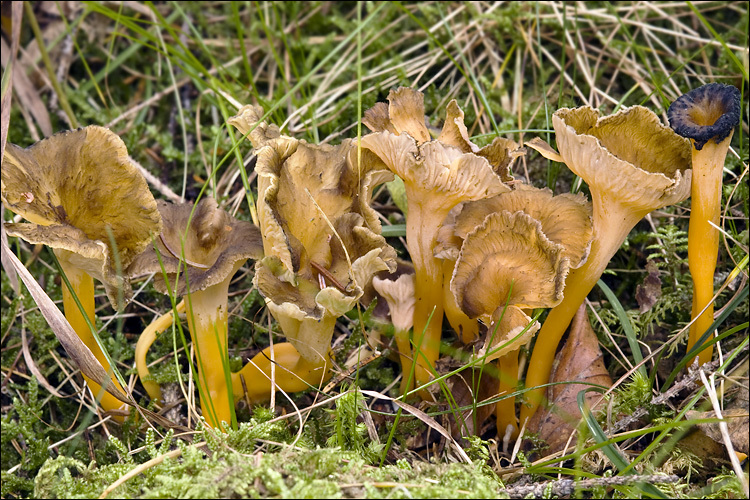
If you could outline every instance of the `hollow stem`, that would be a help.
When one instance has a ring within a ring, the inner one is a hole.
[[[271,350],[269,346],[259,353],[238,372],[232,374],[232,386],[235,399],[247,397],[251,403],[261,403],[270,399],[271,391],[281,387],[286,393],[297,392],[318,386],[329,379],[331,375],[330,369],[331,364],[328,356],[312,362],[304,359],[290,342],[274,344],[274,360],[276,364],[274,380],[276,387],[272,387],[271,380]],[[240,377],[245,379],[246,394]]]
[[[533,388],[548,383],[556,351],[560,341],[576,312],[603,273],[612,257],[616,253],[635,224],[651,210],[647,209],[635,209],[622,206],[612,199],[592,192],[594,237],[588,259],[584,265],[572,271],[567,277],[562,302],[550,311],[537,336],[526,375],[526,388]],[[521,407],[521,423],[532,416],[544,399],[545,387],[540,387],[526,392],[527,404]]]
[[[732,135],[717,145],[713,140],[708,141],[700,151],[693,148],[693,176],[691,188],[691,211],[688,238],[688,261],[694,287],[691,318],[696,319],[690,328],[687,350],[690,350],[713,323],[713,315],[714,277],[718,256],[720,232],[709,223],[719,226],[723,165]],[[712,359],[713,346],[700,351],[698,357],[700,365]],[[689,360],[689,366],[695,358]]]
[[[162,394],[159,384],[150,380],[146,380],[150,374],[148,366],[146,362],[146,356],[148,351],[158,335],[174,323],[174,314],[172,310],[167,313],[162,315],[153,321],[140,335],[135,348],[135,358],[137,371],[142,384],[152,400],[161,401]],[[185,302],[183,299],[176,307],[178,313],[182,313],[185,309]]]
[[[230,400],[228,387],[231,382],[229,374],[227,342],[227,296],[229,282],[233,272],[224,281],[198,291],[194,291],[185,297],[188,325],[196,351],[198,376],[197,381],[200,396],[202,413],[209,425],[217,428],[221,421],[232,422],[233,404]]]
[[[102,366],[108,373],[112,374],[112,369],[104,354],[100,348],[86,320],[68,287],[63,285],[62,289],[63,299],[63,307],[66,318],[77,335],[91,351]],[[60,264],[86,314],[92,325],[95,325],[94,279],[86,272],[72,265],[63,258],[58,258]],[[89,386],[104,410],[115,410],[120,409],[125,405],[121,401],[102,389],[98,383],[92,380],[84,374],[84,379]],[[111,376],[111,380],[115,387],[125,393],[115,376]],[[124,417],[120,415],[114,415],[114,419],[120,422],[124,421]]]

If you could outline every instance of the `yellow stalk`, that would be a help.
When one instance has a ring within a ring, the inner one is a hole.
[[[498,395],[510,394],[515,391],[518,380],[518,351],[514,350],[501,357],[497,361],[499,374]],[[513,430],[511,437],[513,438],[517,437],[519,430],[518,421],[516,417],[515,404],[515,396],[511,397],[507,397],[497,403],[495,411],[497,422],[498,436],[504,436],[506,432],[507,427],[511,426]]]
[[[410,339],[410,334],[409,330],[402,330],[396,329],[394,332],[394,336],[399,353],[400,361],[402,369],[402,380],[400,386],[401,394],[405,394],[414,388],[414,377],[411,372],[413,366],[412,351]]]
[[[732,136],[731,132],[726,139],[717,145],[712,139],[706,143],[700,151],[693,148],[693,176],[691,190],[691,209],[688,246],[688,262],[694,286],[691,318],[696,318],[690,328],[687,350],[690,350],[713,323],[714,276],[718,257],[720,232],[710,224],[719,225],[721,202],[721,191],[724,161]],[[701,351],[698,356],[700,365],[712,359],[713,345]],[[690,365],[695,358],[689,360]]]
[[[275,385],[287,392],[297,392],[318,386],[329,379],[331,375],[330,369],[331,365],[330,360],[327,356],[315,362],[305,360],[294,347],[291,343],[274,344],[275,378]],[[277,389],[271,387],[271,348],[267,347],[259,353],[238,372],[232,374],[232,386],[235,399],[247,397],[251,403],[258,403],[266,401],[270,398],[271,391]],[[247,395],[240,378],[244,378]]]
[[[443,305],[443,276],[441,259],[436,259],[433,255],[437,230],[451,206],[446,210],[441,207],[425,207],[418,203],[410,203],[407,221],[407,244],[415,270],[415,299],[413,332],[415,345],[414,357],[416,385],[423,385],[431,381],[434,365],[438,358],[442,331]],[[420,396],[426,400],[432,399],[427,391],[421,391]]]
[[[84,316],[77,305],[73,295],[66,286],[62,285],[63,307],[66,318],[77,335],[91,351],[102,366],[108,373],[112,373],[112,368],[100,348]],[[92,325],[95,325],[94,279],[86,272],[71,265],[63,259],[58,259],[62,268]],[[104,410],[114,410],[122,408],[124,404],[106,391],[102,391],[102,387],[85,375],[82,375],[96,397],[101,398],[99,402]],[[114,376],[110,376],[114,386],[125,393],[121,386]],[[122,423],[124,416],[113,416],[118,421]]]
[[[150,374],[146,360],[147,353],[159,333],[172,326],[174,319],[173,310],[167,313],[162,315],[151,323],[140,335],[136,345],[135,356],[136,366],[140,380],[152,400],[161,401],[162,395],[159,384],[153,381],[146,380]],[[178,313],[185,311],[185,302],[183,299],[176,307]]]
[[[229,282],[234,271],[224,281],[198,291],[193,291],[186,296],[186,306],[188,325],[196,351],[198,376],[197,383],[201,400],[201,409],[208,424],[213,427],[218,427],[221,421],[232,422],[233,405],[230,400],[226,373],[229,373],[227,343],[228,339],[227,314],[227,297]]]
[[[591,246],[589,257],[584,265],[572,271],[567,277],[564,290],[564,297],[561,303],[550,311],[537,336],[527,371],[525,384],[526,388],[534,388],[548,383],[557,348],[562,337],[578,309],[601,276],[611,259],[621,246],[630,231],[650,210],[646,209],[635,211],[631,208],[622,206],[611,197],[592,192],[594,237]],[[545,387],[540,387],[526,392],[527,405],[521,405],[521,423],[532,416],[544,399]]]

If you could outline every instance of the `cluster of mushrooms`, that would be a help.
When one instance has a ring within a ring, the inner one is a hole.
[[[481,148],[470,140],[462,110],[451,100],[440,134],[432,134],[426,125],[422,93],[401,87],[365,113],[363,121],[372,133],[334,146],[310,144],[281,134],[278,127],[262,122],[263,109],[247,105],[228,121],[251,142],[256,157],[258,225],[232,217],[208,196],[194,204],[157,201],[131,162],[122,139],[104,127],[92,126],[55,135],[24,149],[9,143],[2,159],[2,204],[29,222],[4,224],[9,235],[52,248],[64,276],[63,309],[73,329],[111,375],[114,388],[123,386],[102,346],[95,324],[94,278],[103,284],[110,302],[120,310],[132,298],[131,279],[153,274],[154,289],[171,296],[173,309],[147,326],[136,345],[136,368],[149,397],[161,401],[161,388],[150,377],[145,357],[158,332],[168,329],[184,311],[195,351],[195,378],[203,417],[212,428],[233,420],[235,401],[265,402],[277,390],[295,392],[320,386],[332,376],[331,343],[337,319],[375,293],[389,307],[395,346],[402,368],[401,393],[432,401],[445,319],[472,356],[473,368],[492,367],[493,381],[486,397],[493,402],[499,435],[518,435],[518,409],[514,397],[520,380],[518,351],[537,335],[525,379],[527,404],[519,406],[522,422],[540,406],[557,346],[573,316],[633,227],[649,212],[685,200],[693,191],[688,261],[696,284],[689,347],[703,343],[699,361],[710,360],[714,268],[718,252],[718,222],[722,168],[732,132],[739,120],[740,92],[730,85],[709,84],[680,97],[669,109],[670,129],[652,111],[637,105],[604,117],[590,107],[557,110],[552,117],[558,152],[537,138],[526,144],[547,158],[564,163],[589,186],[590,201],[582,194],[554,194],[513,179],[509,169],[525,149],[502,137]],[[229,281],[248,260],[254,261],[254,282],[287,341],[264,349],[233,374],[229,367],[227,319]],[[406,196],[406,243],[411,265],[404,265],[382,235],[379,215],[371,206],[373,189],[396,176],[403,180]],[[103,409],[122,421],[121,403],[94,381],[86,380]],[[541,327],[532,317],[539,308],[552,308]]]

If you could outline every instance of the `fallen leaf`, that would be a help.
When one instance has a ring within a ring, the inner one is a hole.
[[[565,383],[547,387],[547,399],[550,403],[548,407],[541,406],[527,424],[527,432],[536,434],[550,445],[546,453],[553,453],[563,449],[582,418],[577,399],[578,393],[591,387],[591,384],[607,387],[612,386],[612,380],[603,362],[603,357],[598,340],[589,322],[584,303],[579,309],[571,324],[567,340],[556,358],[556,364],[550,376],[550,382],[581,382],[574,384]],[[593,407],[600,397],[599,393],[591,391],[586,393],[585,399],[591,409],[600,409],[604,406]]]
[[[658,269],[656,265],[653,261],[649,261],[646,265],[646,269],[648,273],[642,284],[637,285],[635,297],[639,305],[639,312],[642,314],[650,310],[660,298],[662,293],[662,284]]]

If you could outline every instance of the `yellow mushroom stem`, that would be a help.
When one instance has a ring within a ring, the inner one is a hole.
[[[414,355],[416,384],[420,386],[430,382],[439,353],[442,330],[443,306],[443,272],[441,259],[433,257],[433,250],[436,245],[436,236],[438,227],[447,211],[424,206],[418,203],[410,203],[407,221],[407,243],[415,270],[415,300],[413,333],[415,346]],[[427,390],[422,390],[419,395],[426,400],[433,399]]]
[[[225,280],[201,290],[192,291],[185,296],[188,325],[195,348],[197,361],[197,384],[199,391],[202,414],[209,425],[215,428],[223,421],[231,423],[234,408],[229,389],[231,378],[228,360],[228,322],[227,311],[229,282],[234,273],[244,261],[238,263]]]
[[[694,285],[691,319],[695,319],[690,329],[687,347],[688,351],[696,344],[698,340],[710,327],[714,319],[713,315],[714,277],[718,257],[720,233],[711,223],[718,227],[721,207],[721,191],[724,161],[732,136],[732,133],[718,145],[711,139],[699,151],[692,147],[693,176],[691,188],[691,211],[688,236],[688,262]],[[698,353],[699,365],[708,362],[712,359],[713,346],[709,346]],[[695,358],[689,360],[691,365]],[[695,141],[690,139],[694,146]]]
[[[159,383],[150,380],[146,380],[150,374],[148,366],[146,362],[146,356],[148,351],[158,335],[174,323],[174,313],[171,309],[168,313],[162,315],[153,321],[140,335],[135,348],[135,358],[137,371],[140,379],[144,387],[152,400],[161,401],[162,395]],[[183,300],[175,306],[178,314],[184,312],[185,308],[185,301]]]
[[[413,366],[413,352],[410,340],[410,330],[394,329],[394,337],[399,352],[399,356],[402,369],[402,378],[400,386],[401,394],[405,394],[414,389],[414,374],[412,374]]]
[[[260,403],[270,399],[271,391],[277,388],[283,389],[286,393],[297,392],[319,386],[331,377],[331,362],[329,356],[312,362],[303,358],[292,344],[287,342],[273,345],[273,358],[276,364],[274,375],[275,388],[271,384],[271,348],[267,347],[255,356],[238,372],[232,374],[232,386],[235,399],[246,398],[252,403]],[[241,378],[245,381],[244,388]]]
[[[112,369],[104,354],[98,344],[85,318],[79,308],[71,291],[63,284],[62,288],[63,302],[63,307],[66,318],[77,335],[91,351],[102,366],[108,373],[112,373]],[[70,264],[63,258],[58,258],[60,264],[75,294],[80,302],[92,325],[95,325],[95,298],[93,278],[86,272]],[[121,409],[125,404],[113,396],[108,392],[102,391],[102,387],[84,374],[84,379],[104,410],[114,410]],[[111,374],[111,380],[115,387],[124,393],[126,393],[115,377]],[[125,416],[113,415],[114,419],[120,422],[124,421]]]
[[[444,313],[454,331],[458,334],[464,344],[469,344],[474,341],[479,337],[479,324],[477,320],[469,318],[460,308],[456,302],[455,296],[450,289],[450,283],[455,263],[456,262],[449,259],[445,259],[442,264],[444,281],[443,288],[443,295]]]
[[[584,265],[571,271],[566,278],[563,301],[550,311],[536,338],[526,375],[527,403],[521,406],[521,424],[532,416],[544,399],[545,387],[538,387],[548,383],[557,347],[562,337],[578,309],[601,276],[611,259],[618,250],[631,230],[650,210],[634,210],[629,207],[624,207],[606,193],[596,193],[592,191],[594,236],[591,246],[589,257]]]
[[[500,396],[510,394],[516,391],[518,380],[518,350],[514,350],[498,358],[497,362],[499,375],[498,394]],[[512,440],[518,436],[519,429],[515,406],[515,396],[507,396],[497,403],[495,410],[498,434],[500,437],[505,436],[509,425],[513,429],[511,435]]]

